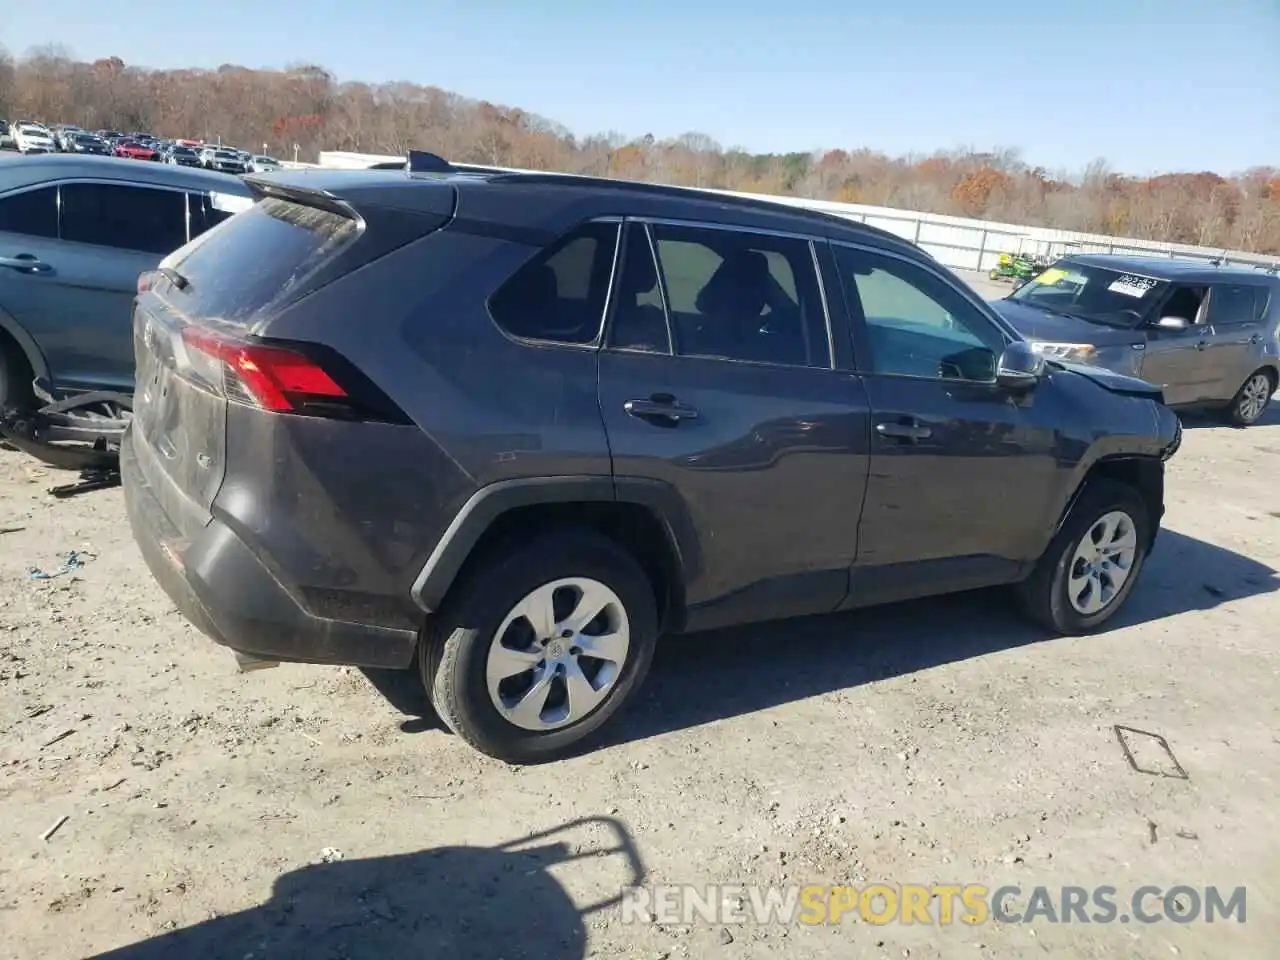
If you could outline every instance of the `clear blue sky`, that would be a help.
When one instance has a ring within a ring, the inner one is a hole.
[[[114,54],[131,64],[155,67],[321,63],[343,79],[415,81],[540,113],[580,134],[606,130],[665,137],[696,129],[726,144],[762,151],[868,147],[896,154],[962,147],[1020,149],[1026,161],[1055,169],[1078,169],[1099,156],[1126,173],[1211,169],[1226,173],[1257,164],[1280,165],[1280,0],[1074,0],[1045,4],[973,0],[378,0],[60,0],[45,2],[1,1],[8,9],[0,19],[0,42],[18,56],[34,45],[59,42],[85,60]]]

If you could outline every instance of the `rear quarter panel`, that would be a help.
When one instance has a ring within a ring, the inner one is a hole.
[[[416,241],[339,279],[281,313],[262,332],[267,336],[320,342],[338,351],[388,394],[416,426],[352,430],[308,424],[284,447],[278,438],[264,439],[265,448],[229,452],[228,486],[240,455],[262,464],[267,457],[299,459],[289,470],[324,486],[324,501],[338,515],[361,517],[366,529],[352,535],[385,538],[376,548],[388,573],[410,583],[457,512],[476,489],[500,480],[540,476],[611,476],[611,461],[597,397],[597,354],[594,348],[527,344],[507,338],[488,317],[487,294],[536,251],[532,247],[445,230]],[[281,502],[279,524],[316,522],[313,505]],[[238,444],[231,423],[228,443]]]

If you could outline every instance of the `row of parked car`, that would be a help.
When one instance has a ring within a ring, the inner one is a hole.
[[[220,144],[207,144],[200,140],[161,138],[145,132],[126,133],[112,130],[89,131],[73,124],[59,124],[51,127],[32,121],[0,122],[0,148],[14,149],[23,154],[62,153],[111,156],[166,163],[179,166],[198,167],[229,173],[269,172],[281,169],[279,161],[271,157]]]

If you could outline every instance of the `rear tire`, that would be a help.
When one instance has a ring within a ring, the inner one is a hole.
[[[1091,482],[1082,493],[1027,580],[1018,586],[1023,610],[1033,620],[1057,634],[1080,635],[1097,629],[1122,608],[1138,579],[1151,542],[1151,522],[1146,505],[1135,489],[1119,482],[1104,479]]]
[[[454,589],[424,631],[420,661],[423,680],[439,718],[467,743],[484,754],[509,763],[533,763],[557,759],[576,751],[623,706],[648,673],[659,631],[654,586],[636,560],[616,542],[585,528],[551,533],[486,560]],[[604,602],[599,617],[571,625],[574,615],[591,613],[586,604]],[[591,648],[615,659],[591,657]]]
[[[1260,368],[1247,378],[1223,412],[1227,423],[1239,427],[1250,426],[1260,418],[1267,408],[1277,387],[1276,374],[1267,368]]]

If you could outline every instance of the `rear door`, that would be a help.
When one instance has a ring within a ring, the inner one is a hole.
[[[848,566],[857,554],[857,531],[867,477],[868,409],[863,387],[856,375],[834,369],[826,310],[809,238],[663,221],[628,222],[600,367],[600,400],[617,478],[639,478],[664,484],[682,500],[699,535],[701,556],[687,589],[691,628],[833,610],[847,593]]]
[[[1208,382],[1204,399],[1229,401],[1245,381],[1262,363],[1264,332],[1263,319],[1267,313],[1269,289],[1261,284],[1213,284],[1209,290],[1205,319],[1209,331],[1204,360]]]

